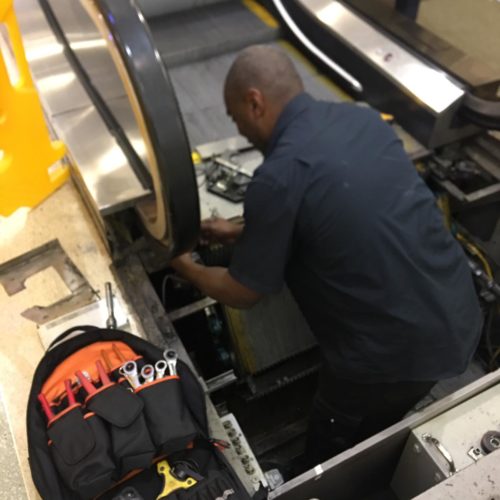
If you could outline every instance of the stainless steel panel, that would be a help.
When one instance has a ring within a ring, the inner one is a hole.
[[[69,64],[42,11],[37,0],[15,0],[16,11],[30,68],[48,119],[58,135],[67,145],[69,155],[77,167],[79,176],[86,185],[84,189],[93,198],[91,202],[99,221],[99,214],[107,214],[128,206],[150,194],[149,190],[143,188],[88,96]],[[80,50],[89,50],[89,38],[77,40],[75,35],[74,43],[80,42]]]
[[[63,48],[52,32],[41,9],[36,0],[15,0],[15,6],[19,24],[21,29],[26,56],[36,85],[46,112],[48,116],[91,105],[91,101],[76,77],[63,53]]]
[[[132,205],[136,200],[146,197],[150,192],[141,185],[136,176],[132,173],[126,157],[123,152],[109,132],[99,115],[93,107],[89,107],[72,111],[53,117],[52,122],[56,131],[61,139],[68,145],[70,155],[82,178],[99,211],[105,215]]]
[[[401,500],[412,498],[459,471],[475,464],[476,460],[469,455],[470,448],[480,448],[482,436],[488,431],[500,429],[500,385],[497,385],[424,423],[413,430],[394,475],[391,485],[394,491]],[[434,441],[439,444],[435,446]]]
[[[51,73],[46,73],[37,77],[35,84],[39,93],[43,106],[49,116],[54,116],[78,109],[92,106],[92,102],[82,87],[76,76],[68,64],[65,66],[61,65]]]
[[[220,155],[228,151],[235,151],[252,148],[252,146],[247,139],[242,136],[238,135],[232,137],[196,146],[196,150],[203,159],[209,159],[216,155]]]
[[[500,482],[498,474],[500,457],[496,454],[490,454],[479,461],[474,467],[470,467],[460,472],[437,485],[415,498],[415,500],[481,500],[486,499],[493,500],[497,500],[500,489]]]
[[[141,159],[144,165],[148,166],[148,162],[146,146],[143,138],[141,134],[131,107],[128,96],[124,95],[107,101],[107,105],[120,125],[135,151]]]
[[[383,73],[390,79],[409,92],[427,107],[435,113],[440,113],[444,111],[464,96],[464,90],[458,82],[453,80],[450,76],[418,58],[379,32],[361,18],[357,16],[339,1],[319,0],[300,0],[301,4],[322,22],[342,37],[353,49],[362,54]]]
[[[270,500],[277,498],[284,500],[303,500],[307,498],[330,498],[333,491],[338,499],[358,500],[361,496],[352,493],[363,489],[365,482],[373,479],[373,471],[378,471],[381,466],[380,462],[384,460],[389,471],[393,471],[402,450],[411,430],[421,425],[448,410],[492,387],[500,383],[500,369],[472,383],[424,409],[418,412],[325,462],[286,483],[268,495]]]

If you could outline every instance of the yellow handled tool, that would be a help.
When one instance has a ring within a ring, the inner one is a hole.
[[[162,492],[158,496],[156,500],[162,499],[166,497],[174,491],[178,489],[187,489],[193,486],[197,483],[197,480],[192,477],[188,477],[182,480],[177,478],[172,472],[171,468],[169,464],[165,459],[157,464],[157,470],[160,475],[164,476],[164,486]]]

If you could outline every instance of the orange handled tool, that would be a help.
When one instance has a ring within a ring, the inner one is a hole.
[[[97,359],[96,364],[97,369],[99,376],[99,377],[103,385],[107,385],[111,384],[111,381],[101,361]]]

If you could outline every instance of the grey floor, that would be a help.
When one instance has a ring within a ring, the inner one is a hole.
[[[0,392],[0,465],[1,469],[0,480],[0,497],[7,500],[15,499],[20,500],[27,499],[24,483],[22,478],[10,428],[8,422],[3,400]]]
[[[496,0],[421,0],[419,14],[417,20],[419,24],[428,29],[469,55],[476,57],[490,66],[500,74],[500,1]]]

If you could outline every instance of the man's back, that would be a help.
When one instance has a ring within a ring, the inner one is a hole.
[[[277,125],[266,160],[256,173],[246,206],[251,218],[259,199],[259,190],[272,188],[277,203],[287,206],[290,217],[294,218],[284,275],[289,286],[318,340],[329,365],[340,378],[368,382],[403,380],[435,380],[457,374],[464,371],[478,341],[481,317],[470,274],[462,250],[446,229],[432,194],[419,177],[391,128],[382,122],[374,111],[347,104],[319,103],[302,93],[286,108]],[[268,237],[279,239],[288,237],[278,233]],[[281,258],[278,252],[270,260]]]

